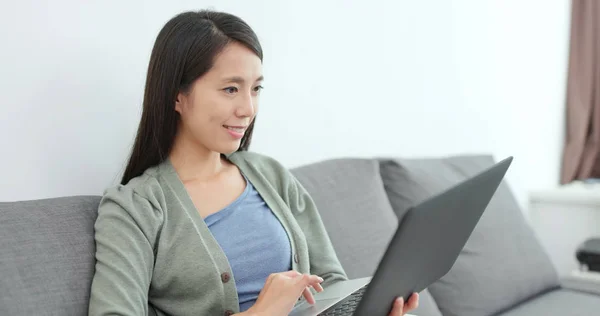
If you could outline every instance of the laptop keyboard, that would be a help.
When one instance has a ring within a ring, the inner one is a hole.
[[[318,315],[320,316],[347,316],[352,315],[361,300],[366,289],[368,285],[366,285],[361,288],[357,290],[341,301],[332,306],[323,312]]]

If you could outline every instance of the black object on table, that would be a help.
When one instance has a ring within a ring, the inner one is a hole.
[[[581,244],[578,248],[576,252],[576,257],[580,264],[586,266],[589,271],[600,272],[600,237],[596,238],[592,238],[588,239]]]

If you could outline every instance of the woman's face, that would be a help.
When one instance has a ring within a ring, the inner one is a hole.
[[[236,42],[232,42],[215,58],[213,67],[204,75],[195,81],[187,93],[179,93],[175,107],[181,118],[180,132],[192,137],[193,141],[211,151],[226,154],[235,152],[239,147],[246,130],[256,115],[262,79],[262,64],[260,58],[254,54],[251,50]]]

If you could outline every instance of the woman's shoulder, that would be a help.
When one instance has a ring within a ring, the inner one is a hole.
[[[125,184],[119,184],[109,187],[105,190],[98,207],[98,215],[94,227],[97,236],[102,236],[103,241],[122,245],[129,242],[128,247],[134,244],[149,242],[152,246],[156,241],[163,226],[165,217],[164,210],[166,209],[161,201],[160,186],[152,174],[145,173],[132,179]]]
[[[101,204],[114,204],[119,205],[125,212],[136,212],[150,210],[160,213],[164,205],[164,195],[161,184],[159,182],[156,173],[155,168],[150,168],[142,174],[131,179],[125,184],[120,183],[106,188],[103,194]]]

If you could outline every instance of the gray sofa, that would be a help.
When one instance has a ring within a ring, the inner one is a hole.
[[[507,184],[503,182],[451,271],[421,293],[421,305],[413,314],[421,316],[452,315],[469,316],[596,315],[600,314],[600,289],[594,285],[566,281],[559,278],[548,256],[522,214]],[[493,157],[484,155],[465,155],[451,157],[412,159],[375,158],[333,159],[291,169],[293,173],[313,196],[341,261],[351,279],[372,274],[401,217],[410,206],[493,164]],[[100,196],[75,196],[40,200],[0,203],[0,315],[85,315],[94,265],[94,250],[93,227]]]

